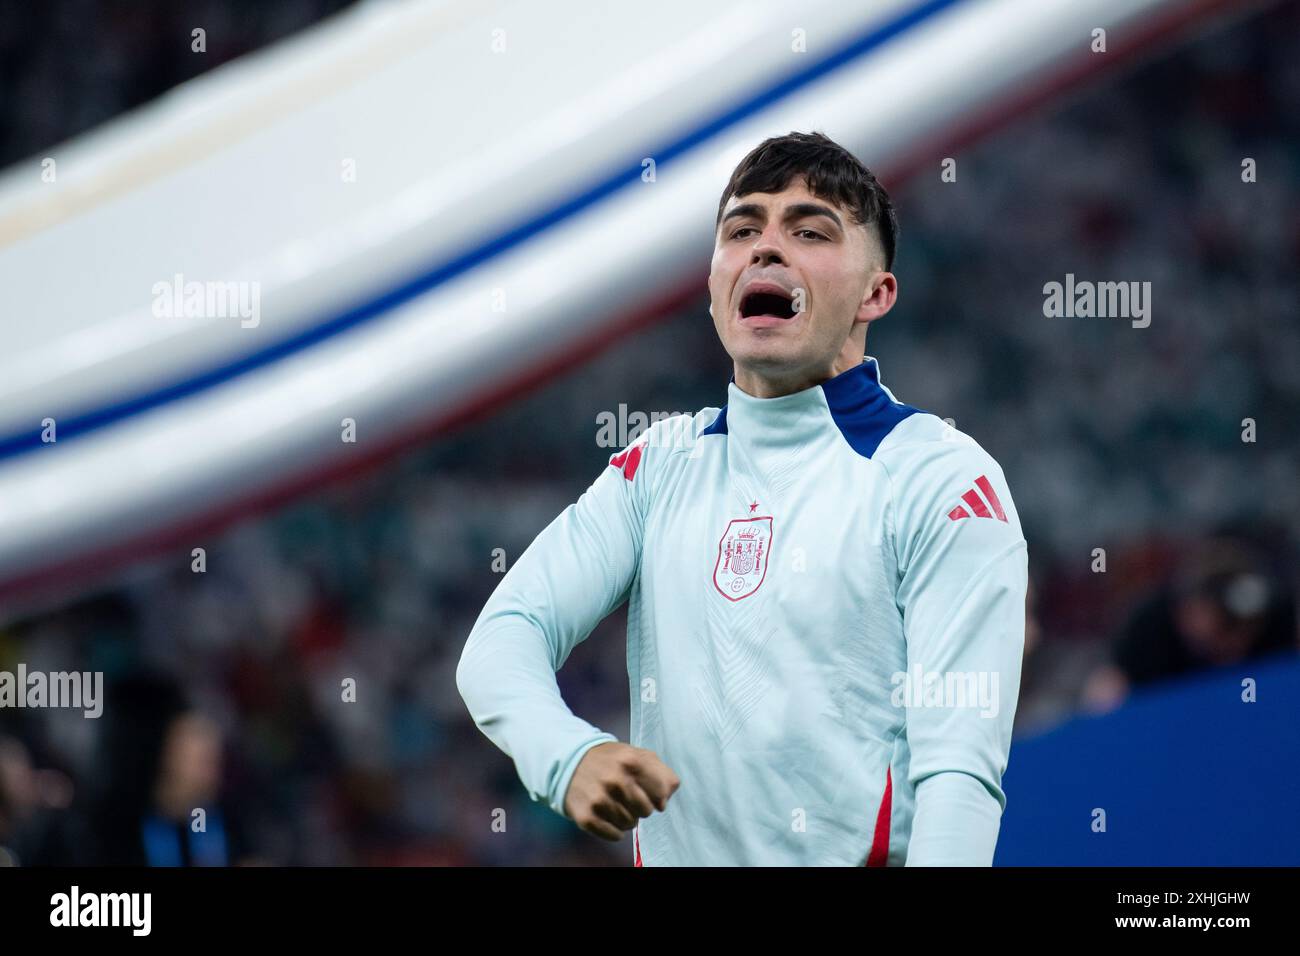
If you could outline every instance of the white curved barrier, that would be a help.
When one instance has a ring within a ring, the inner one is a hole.
[[[758,140],[794,129],[823,129],[885,174],[999,105],[1073,73],[1091,57],[1091,30],[1104,26],[1113,53],[1220,5],[1186,0],[884,0],[857,4],[771,0],[701,4],[679,0],[616,10],[553,0],[548,2],[367,4],[269,50],[215,71],[100,130],[7,171],[0,184],[0,594],[15,595],[55,574],[85,570],[214,513],[225,513],[450,417],[604,334],[630,314],[705,286],[717,200],[732,167]],[[344,418],[356,420],[358,445],[339,440]]]

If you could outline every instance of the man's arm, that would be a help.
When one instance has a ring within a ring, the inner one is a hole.
[[[906,865],[990,865],[1006,800],[1000,783],[1007,764],[1022,664],[1027,582],[1027,550],[1009,490],[998,464],[964,435],[951,442],[934,443],[913,459],[914,468],[891,476],[895,486],[900,581],[897,598],[903,616],[909,675],[919,670],[940,697],[908,701],[906,724],[911,757],[908,776],[916,789],[916,807]]]
[[[638,566],[642,542],[646,475],[640,459],[642,451],[633,447],[637,466],[628,467],[629,452],[617,455],[585,493],[544,529],[506,574],[483,609],[468,638],[456,671],[457,686],[478,728],[514,761],[519,777],[534,800],[544,801],[556,812],[564,816],[564,797],[578,764],[592,747],[618,739],[574,715],[562,698],[554,675],[575,648],[603,618],[625,601]]]

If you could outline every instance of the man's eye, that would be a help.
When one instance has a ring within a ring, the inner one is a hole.
[[[806,233],[819,240],[825,240],[824,236],[809,229],[798,230],[797,235]],[[731,239],[738,239],[742,233],[753,231],[752,227],[742,227],[731,234]]]

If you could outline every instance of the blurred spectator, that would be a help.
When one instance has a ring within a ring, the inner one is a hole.
[[[73,785],[67,775],[53,769],[37,769],[27,748],[16,738],[0,736],[0,866],[23,865],[28,862],[69,862],[73,859],[67,811],[72,799]]]
[[[192,708],[172,680],[141,675],[114,684],[109,692],[104,740],[100,748],[100,787],[89,810],[87,862],[93,864],[167,866],[222,866],[248,862],[246,842],[238,820],[221,796],[222,746],[220,731],[212,720]]]
[[[1171,580],[1137,609],[1112,648],[1112,661],[1094,671],[1084,691],[1083,704],[1091,712],[1105,712],[1122,703],[1131,688],[1206,668],[1221,666],[1280,651],[1298,649],[1295,596],[1256,545],[1241,539],[1218,535],[1196,545]]]

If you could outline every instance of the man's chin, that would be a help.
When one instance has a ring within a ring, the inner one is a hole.
[[[799,343],[794,337],[782,334],[780,329],[753,329],[732,337],[731,344],[733,357],[745,357],[754,361],[769,361],[786,362],[797,357],[800,351]]]

